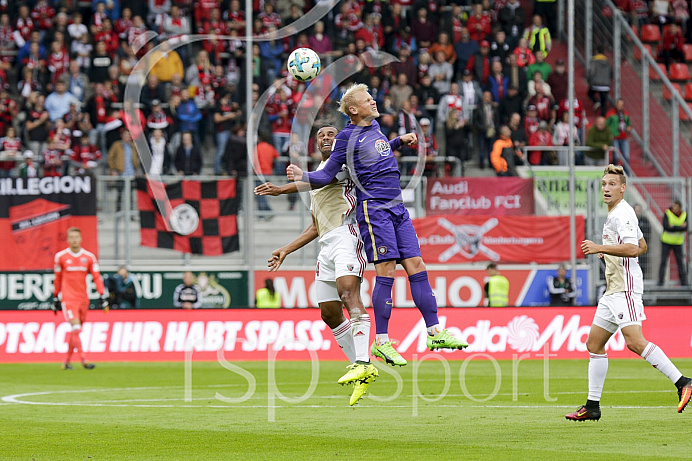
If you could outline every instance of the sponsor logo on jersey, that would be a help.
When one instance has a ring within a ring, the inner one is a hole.
[[[388,156],[390,154],[391,150],[390,146],[388,142],[381,139],[380,139],[375,142],[375,148],[380,155],[384,157]]]

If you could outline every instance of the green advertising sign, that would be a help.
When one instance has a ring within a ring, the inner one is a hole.
[[[32,310],[49,309],[52,303],[54,274],[50,272],[0,272],[0,310]],[[222,308],[245,307],[249,306],[247,292],[247,271],[192,271],[195,277],[195,282],[200,287],[203,297],[202,308]],[[138,271],[129,273],[133,279],[138,299],[138,307],[142,309],[154,309],[173,308],[173,294],[177,286],[182,283],[183,272],[147,271]],[[98,298],[96,286],[88,275],[88,284],[89,296],[93,300]],[[114,272],[103,272],[104,278],[114,276]]]
[[[569,169],[566,167],[542,167],[533,169],[535,188],[543,199],[548,208],[549,214],[554,215],[566,215],[570,213]],[[587,211],[587,192],[588,182],[593,179],[600,179],[603,175],[603,167],[579,167],[575,172],[575,202],[576,214],[581,215],[586,215]]]

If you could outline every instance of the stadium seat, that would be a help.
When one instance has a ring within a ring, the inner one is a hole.
[[[685,61],[688,62],[692,61],[692,44],[684,44],[683,46],[683,50],[685,58]]]
[[[681,108],[679,108],[679,119],[682,121],[690,121],[690,118],[685,111]],[[692,103],[688,101],[687,106],[692,112]]]
[[[636,60],[641,61],[642,59],[642,53],[641,49],[637,46],[635,46],[634,49],[634,56]],[[653,53],[651,45],[645,44],[643,46],[646,52],[647,51],[651,56],[655,57],[655,54]]]
[[[650,24],[646,24],[641,26],[641,33],[640,38],[642,42],[647,43],[653,43],[660,42],[662,39],[661,35],[660,30],[657,25]]]
[[[631,28],[634,33],[634,35],[638,38],[640,38],[638,29],[636,25],[632,25]],[[627,34],[628,36],[630,35],[628,34]]]
[[[660,81],[660,78],[658,74],[653,68],[649,68],[649,79],[653,81]],[[664,75],[668,76],[668,74],[665,65],[661,63],[658,63],[657,65]]]
[[[664,85],[663,90],[663,98],[667,101],[671,101],[673,98],[672,92],[668,89],[667,85]],[[672,85],[677,93],[682,94],[681,89],[681,85],[676,83],[672,83]]]
[[[683,63],[675,63],[670,65],[670,69],[669,76],[670,80],[675,81],[686,81],[690,79],[690,74],[689,69],[687,65]]]
[[[692,83],[686,83],[684,87],[684,97],[686,101],[692,101]]]

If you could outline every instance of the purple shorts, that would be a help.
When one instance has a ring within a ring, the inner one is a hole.
[[[366,200],[358,203],[357,210],[357,219],[366,254],[369,262],[376,263],[391,260],[401,261],[409,258],[421,256],[419,241],[408,212],[403,203],[392,205],[390,201]]]

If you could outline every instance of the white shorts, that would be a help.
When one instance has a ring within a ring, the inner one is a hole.
[[[341,277],[349,275],[357,276],[362,278],[367,262],[363,244],[357,229],[352,225],[338,227],[320,238],[320,250],[317,260],[315,278],[316,282],[326,282],[316,284],[317,292],[317,302],[340,300],[336,291],[336,280]]]
[[[319,280],[315,280],[315,289],[316,297],[318,304],[327,302],[336,301],[341,301],[336,284],[336,282],[330,282]]]
[[[619,328],[623,328],[630,325],[641,325],[642,321],[646,320],[641,294],[626,292],[612,293],[614,294],[605,295],[600,299],[593,323],[598,326],[614,334]]]

